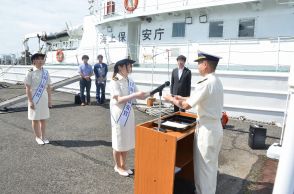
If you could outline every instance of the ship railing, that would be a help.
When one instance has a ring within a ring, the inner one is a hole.
[[[6,68],[4,68],[0,67],[0,77],[3,77],[6,73],[7,75],[7,71],[8,72],[12,69],[14,65],[17,65],[15,64],[11,64]]]
[[[102,54],[105,58],[104,59],[108,64],[112,64],[121,58],[128,56],[131,56],[142,67],[147,67],[151,68],[154,66],[158,68],[176,64],[176,57],[181,54],[187,57],[186,65],[192,69],[197,67],[194,61],[197,56],[197,51],[200,50],[217,55],[223,58],[220,61],[219,66],[221,69],[234,70],[239,66],[250,66],[249,68],[254,69],[254,66],[261,66],[269,68],[269,71],[288,71],[294,60],[294,37],[271,37],[273,38],[251,39],[233,39],[211,40],[208,42],[200,41],[194,42],[190,41],[184,42],[147,43],[141,42],[141,44],[114,44],[110,43],[106,44],[99,44],[94,47],[84,48],[78,53],[79,56],[71,56],[73,57],[77,57],[80,61],[81,55],[86,54],[90,56],[90,63],[95,63],[98,54]],[[68,58],[72,55],[78,55],[77,52],[72,51],[67,54]]]
[[[163,67],[164,64],[166,68],[169,63],[176,64],[176,57],[181,54],[187,56],[187,65],[192,68],[196,68],[194,61],[197,55],[197,51],[200,50],[208,52],[222,57],[219,64],[224,69],[232,70],[238,66],[268,66],[271,70],[269,71],[288,71],[294,60],[294,37],[272,37],[274,38],[250,39],[236,39],[212,40],[208,43],[199,41],[195,42],[188,41],[184,43],[183,42],[179,43],[174,42],[170,43],[152,43],[130,44],[126,45],[108,44],[100,45],[95,48],[84,49],[86,53],[93,54],[92,59],[96,59],[98,54],[103,54],[109,64],[114,63],[118,60],[116,52],[112,52],[112,50],[118,50],[126,56],[131,55],[142,67]],[[135,49],[130,49],[130,47],[137,48]]]
[[[236,65],[255,65],[276,67],[274,70],[279,71],[285,67],[290,67],[294,58],[294,37],[277,37],[273,38],[253,39],[246,39],[242,40],[238,39],[217,40],[213,40],[209,42],[192,42],[180,43],[140,44],[140,62],[152,65],[154,53],[163,52],[161,51],[169,50],[169,58],[167,52],[159,61],[157,58],[156,63],[162,64],[169,59],[174,63],[176,63],[176,57],[181,54],[185,55],[187,58],[187,64],[190,65],[194,64],[193,61],[196,58],[197,50],[201,50],[221,56],[220,65],[226,66],[227,70]]]

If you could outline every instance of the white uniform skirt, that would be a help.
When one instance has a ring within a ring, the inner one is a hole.
[[[117,116],[115,117],[111,116],[112,136],[112,148],[117,151],[128,151],[135,148],[135,123],[133,107],[125,126],[122,126],[119,124],[117,122],[118,117]]]
[[[35,105],[35,109],[34,110],[29,107],[29,103],[28,106],[28,119],[31,120],[44,120],[49,118],[50,116],[48,104],[48,94],[46,90],[47,89],[45,89],[38,103],[38,104]],[[33,94],[36,92],[34,91],[31,93]]]

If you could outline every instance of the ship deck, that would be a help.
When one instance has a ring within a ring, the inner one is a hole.
[[[114,173],[112,156],[110,116],[108,104],[101,106],[94,105],[82,107],[73,104],[73,95],[68,93],[56,92],[52,96],[54,108],[50,111],[51,116],[47,123],[47,137],[51,140],[51,144],[40,146],[36,144],[30,122],[27,118],[27,111],[24,102],[0,113],[0,178],[0,187],[1,193],[93,193],[129,194],[133,193],[134,181],[134,175],[126,178]],[[230,119],[228,125],[224,131],[224,136],[222,148],[219,159],[219,171],[217,191],[218,194],[256,193],[261,194],[272,193],[273,185],[278,161],[266,158],[266,150],[252,150],[248,145],[249,126],[253,121]],[[0,101],[11,98],[24,93],[24,85],[2,84],[0,88]],[[262,123],[267,129],[266,145],[279,141],[281,129],[276,126]],[[154,118],[136,109],[136,124],[141,123]],[[134,169],[134,152],[131,150],[128,162],[130,167]],[[177,189],[185,186],[177,183]]]

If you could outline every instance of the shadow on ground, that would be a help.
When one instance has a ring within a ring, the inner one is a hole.
[[[110,142],[102,140],[94,140],[90,141],[78,140],[53,140],[55,141],[50,141],[51,144],[55,146],[70,147],[87,147],[104,146],[111,147],[112,143],[113,142]]]
[[[19,107],[5,107],[2,109],[0,111],[3,111],[2,114],[8,113],[21,112],[26,112],[28,110],[27,106],[21,106]],[[56,105],[52,105],[54,106],[51,108],[49,109],[56,109],[65,108],[78,106],[80,105],[72,104],[60,104]]]
[[[218,177],[217,191],[216,194],[225,194],[223,193],[232,194],[272,194],[273,184],[264,182],[255,182],[244,179],[226,174],[219,174]]]
[[[254,182],[243,179],[229,175],[225,174],[219,174],[218,177],[218,181],[217,185],[216,194],[272,194],[273,184],[269,183],[261,182]],[[176,178],[174,185],[174,194],[196,194],[194,190],[194,184],[192,183],[179,178]]]
[[[236,132],[245,133],[243,134],[248,134],[250,133],[249,130],[241,129],[236,128],[234,125],[226,125],[224,129],[225,130]],[[268,135],[267,133],[266,138],[270,138],[278,140],[280,140],[280,137],[276,137],[271,135]],[[269,146],[264,149],[266,149],[270,146],[269,144]]]

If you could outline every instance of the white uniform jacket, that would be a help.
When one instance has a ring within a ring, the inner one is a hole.
[[[220,118],[221,119],[223,107],[223,87],[220,79],[216,77],[214,73],[212,73],[205,76],[204,79],[197,83],[195,90],[187,101],[187,102],[191,107],[195,107],[199,118],[199,122],[195,133],[194,146],[194,171],[195,185],[197,194],[214,194],[216,190],[217,178],[218,161],[218,157],[221,146],[223,134],[223,131]]]
[[[127,79],[123,77],[119,74],[117,74],[116,77],[117,80],[111,80],[109,86],[111,99],[110,100],[111,125],[112,127],[112,148],[117,151],[128,151],[134,148],[135,146],[135,121],[133,107],[132,109],[129,116],[125,126],[121,126],[118,122],[119,117],[123,110],[126,103],[122,103],[120,104],[112,97],[117,96],[124,96],[129,95],[128,83],[128,79]],[[135,85],[135,91],[137,91],[137,87]]]

